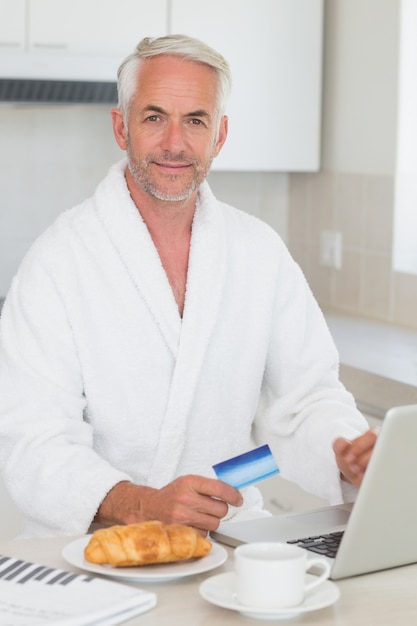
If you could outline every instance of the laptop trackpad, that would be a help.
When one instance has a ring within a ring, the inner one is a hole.
[[[260,541],[286,541],[344,529],[350,514],[346,508],[336,506],[300,514],[265,517],[239,522],[228,522],[221,524],[218,530],[212,534],[213,538],[226,544],[235,546],[241,543]]]

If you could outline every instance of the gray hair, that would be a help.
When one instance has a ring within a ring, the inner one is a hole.
[[[135,51],[124,60],[118,69],[118,105],[126,124],[131,101],[137,88],[137,72],[144,59],[160,55],[178,56],[183,59],[206,64],[214,70],[218,79],[217,110],[219,120],[224,113],[231,88],[231,72],[228,62],[215,50],[199,40],[185,35],[174,34],[156,38],[144,38],[136,47]]]

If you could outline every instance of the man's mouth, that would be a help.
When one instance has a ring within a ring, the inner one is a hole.
[[[191,166],[191,163],[187,162],[165,162],[153,161],[154,164],[159,167],[166,170],[178,170],[176,171],[182,170]]]

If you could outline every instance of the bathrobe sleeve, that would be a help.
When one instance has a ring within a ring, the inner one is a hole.
[[[338,437],[354,438],[368,429],[367,422],[357,409],[352,395],[348,392],[339,379],[339,356],[323,315],[301,271],[281,242],[280,262],[276,280],[276,296],[271,323],[269,347],[255,429],[257,440],[269,442],[274,452],[283,476],[299,485],[309,492],[326,499],[332,504],[355,500],[357,489],[341,479],[332,446],[333,441]]]
[[[4,479],[13,498],[27,519],[31,520],[31,535],[77,534],[87,531],[100,503],[109,490],[118,482],[130,478],[127,474],[116,469],[103,459],[93,448],[94,433],[88,419],[80,366],[76,346],[73,342],[69,321],[57,286],[46,268],[36,255],[36,244],[24,261],[7,297],[1,319],[0,399],[1,437],[0,453]],[[54,322],[45,323],[46,318]]]

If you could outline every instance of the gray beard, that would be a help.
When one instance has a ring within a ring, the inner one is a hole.
[[[173,194],[162,190],[155,183],[152,176],[149,175],[148,164],[154,161],[158,162],[158,158],[153,155],[148,155],[146,159],[141,161],[134,160],[128,145],[127,148],[127,158],[129,170],[134,180],[143,190],[159,200],[171,202],[178,202],[187,200],[199,187],[206,177],[211,166],[212,158],[204,170],[196,159],[186,158],[182,154],[176,155],[168,153],[164,153],[164,159],[173,162],[181,163],[193,166],[193,176],[188,185],[181,193]],[[171,181],[175,181],[174,175]],[[169,176],[166,180],[169,181]]]

